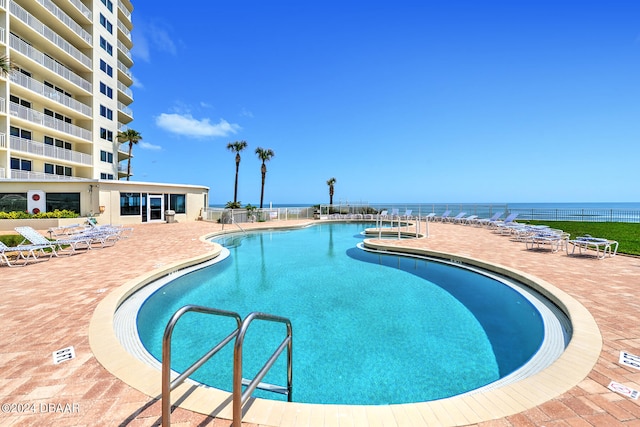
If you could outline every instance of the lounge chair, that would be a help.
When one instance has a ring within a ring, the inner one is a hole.
[[[432,212],[433,213],[430,213],[424,217],[423,217],[425,221],[435,221],[436,217],[436,214]]]
[[[474,221],[474,225],[482,226],[485,225],[489,225],[495,222],[500,220],[504,213],[503,211],[496,213],[489,218],[483,218],[477,219]]]
[[[491,227],[496,228],[500,228],[508,226],[512,226],[516,224],[515,220],[519,214],[517,213],[510,213],[504,220],[500,220],[492,222],[491,221],[488,225]]]
[[[20,266],[24,266],[32,260],[39,260],[41,256],[47,256],[47,260],[51,258],[52,252],[48,253],[44,250],[49,246],[35,245],[22,245],[11,247],[0,241],[0,264],[3,263],[10,267]],[[20,259],[21,263],[17,263]],[[11,259],[15,257],[15,260]]]
[[[443,222],[449,222],[453,223],[458,221],[465,217],[466,213],[467,212],[460,212],[454,217],[448,217],[444,219],[443,218]]]
[[[393,208],[390,215],[389,216],[391,220],[398,219],[400,218],[399,211],[399,209],[395,208]]]
[[[604,259],[608,253],[610,257],[617,255],[618,242],[604,238],[595,238],[589,235],[577,237],[575,239],[566,241],[572,245],[572,249],[571,254],[569,252],[569,244],[566,245],[566,249],[567,255],[571,255],[575,254],[575,249],[578,248],[580,254],[582,255],[584,249],[585,253],[589,249],[594,249],[596,252],[596,257],[599,259]]]
[[[406,209],[404,214],[400,216],[400,219],[408,220],[413,218],[412,213],[412,209]]]
[[[544,231],[539,231],[525,238],[526,249],[541,249],[548,246],[551,252],[557,252],[561,249],[565,248],[570,235],[560,230],[549,229]]]
[[[89,249],[91,248],[91,238],[85,236],[79,235],[76,237],[70,236],[64,239],[49,240],[32,228],[28,226],[15,227],[15,229],[24,239],[22,243],[29,242],[33,245],[42,246],[50,248],[54,256],[59,256],[59,252],[63,251],[66,246],[71,254],[74,254],[79,247],[83,247]]]
[[[443,222],[448,218],[451,213],[451,210],[446,210],[443,214],[438,217],[437,216],[433,219],[436,220]]]
[[[474,223],[474,222],[478,217],[478,215],[471,215],[467,217],[465,217],[457,221],[453,221],[466,225],[470,225]]]

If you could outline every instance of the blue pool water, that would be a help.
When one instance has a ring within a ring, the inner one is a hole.
[[[332,223],[291,231],[269,231],[227,237],[219,240],[230,248],[231,255],[224,261],[178,278],[154,293],[143,305],[138,313],[137,324],[141,341],[150,353],[160,360],[163,330],[172,314],[185,304],[197,304],[238,312],[243,318],[253,310],[289,317],[293,325],[293,398],[295,402],[353,404],[391,404],[432,400],[459,394],[493,382],[523,365],[539,348],[544,334],[542,318],[531,303],[511,288],[491,278],[457,267],[427,260],[368,253],[355,247],[366,225]],[[179,371],[183,370],[235,328],[233,320],[190,313],[178,322],[173,337],[172,368]],[[254,321],[245,338],[244,378],[252,378],[286,334],[283,325]],[[230,391],[232,386],[232,346],[228,346],[192,376],[199,382]],[[285,357],[281,357],[264,381],[286,385]],[[259,391],[259,397],[278,398]]]

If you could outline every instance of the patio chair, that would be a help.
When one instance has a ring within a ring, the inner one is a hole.
[[[474,223],[474,222],[478,217],[478,215],[470,215],[470,216],[459,219],[461,220],[453,221],[464,225],[470,225]]]
[[[488,223],[489,227],[497,228],[501,228],[507,226],[512,226],[516,224],[515,220],[519,214],[517,213],[510,213],[504,220],[500,220]]]
[[[14,247],[10,247],[1,241],[0,242],[0,264],[5,263],[8,267],[22,266],[26,265],[31,260],[37,260],[41,257],[35,253],[40,253],[40,256],[48,255],[47,260],[51,258],[52,253],[48,253],[43,250],[47,247],[46,246],[38,245],[22,245]],[[18,265],[17,260],[23,260]],[[10,259],[15,256],[15,260]]]
[[[466,213],[467,212],[461,212],[456,215],[457,216],[452,217],[448,217],[444,219],[443,218],[443,222],[449,222],[453,223],[465,217]]]
[[[436,217],[436,215],[433,211],[432,213],[430,213],[424,217],[423,217],[425,221],[435,221]]]
[[[434,219],[435,220],[443,222],[448,218],[451,213],[451,210],[446,210],[443,214],[438,217],[437,215]]]
[[[482,226],[485,225],[489,225],[497,221],[503,216],[504,212],[505,211],[501,211],[496,213],[489,218],[483,218],[477,219],[474,221],[474,225]]]
[[[68,247],[70,254],[74,254],[79,247],[79,246],[83,246],[87,249],[91,249],[91,238],[85,236],[79,235],[76,237],[70,236],[64,239],[49,240],[32,228],[28,226],[23,226],[19,227],[15,227],[15,231],[19,233],[24,238],[23,242],[29,242],[33,245],[37,245],[50,248],[54,256],[59,256],[59,252],[63,251],[64,247]]]
[[[400,219],[408,220],[413,218],[412,213],[412,209],[406,209],[404,214],[400,216]]]
[[[399,209],[395,208],[393,208],[390,215],[389,215],[391,220],[398,219],[400,218],[399,211]]]

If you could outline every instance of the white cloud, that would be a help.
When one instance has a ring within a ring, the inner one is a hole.
[[[206,118],[199,120],[194,118],[189,114],[172,114],[162,113],[156,119],[156,123],[160,128],[173,133],[186,136],[199,137],[199,138],[228,136],[230,134],[234,134],[242,128],[238,125],[229,123],[222,118],[217,124],[210,123],[210,119]]]
[[[136,88],[140,88],[140,89],[144,88],[144,85],[137,79],[135,75],[132,74],[132,79],[133,81],[132,86]]]
[[[240,115],[244,117],[254,118],[252,117],[254,117],[252,112],[246,109],[247,108],[242,108]]]
[[[176,55],[177,49],[173,39],[170,35],[170,29],[164,28],[169,26],[159,23],[140,21],[135,22],[135,30],[132,34],[132,43],[133,41],[132,55],[146,62],[150,62],[152,50]]]
[[[141,148],[149,150],[162,150],[162,147],[157,145],[154,145],[150,143],[142,141],[141,141],[137,143]]]

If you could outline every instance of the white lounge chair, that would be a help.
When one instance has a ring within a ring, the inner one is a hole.
[[[69,238],[52,240],[47,239],[31,227],[27,226],[21,226],[14,229],[24,238],[24,242],[29,242],[33,245],[45,246],[51,249],[53,253],[53,256],[59,256],[59,252],[61,252],[65,249],[62,247],[68,247],[70,254],[74,254],[79,247],[83,247],[89,249],[91,248],[91,238],[80,235],[77,237],[70,236]]]
[[[424,217],[423,217],[425,221],[435,221],[436,217],[436,214],[432,212],[433,213],[430,213]]]
[[[596,251],[596,257],[599,259],[604,259],[608,253],[611,258],[617,254],[618,242],[604,238],[595,238],[589,235],[585,235],[572,240],[567,241],[566,249],[567,255],[571,255],[575,254],[575,249],[578,248],[579,254],[583,255],[583,249],[586,253],[587,250],[592,249]],[[571,244],[572,248],[571,254],[569,252],[569,244]]]
[[[447,221],[452,223],[456,222],[461,219],[465,217],[466,213],[467,212],[461,212],[456,215],[457,216],[452,217],[448,217],[444,219],[443,218],[443,222],[447,222]]]
[[[400,216],[401,219],[408,220],[413,218],[412,213],[412,209],[406,209],[404,214]]]
[[[475,225],[483,226],[484,225],[489,225],[495,222],[500,220],[504,213],[503,211],[495,213],[489,218],[484,218],[476,219],[474,222]]]
[[[22,245],[11,247],[0,241],[0,264],[3,263],[10,267],[20,266],[24,266],[32,260],[36,260],[40,259],[40,256],[48,256],[47,260],[51,258],[52,252],[48,253],[43,250],[48,246],[36,245]],[[13,260],[14,256],[16,260]],[[20,260],[20,263],[16,263]]]
[[[495,221],[488,224],[490,227],[499,228],[510,226],[517,224],[515,220],[519,214],[517,213],[511,213],[503,220]]]
[[[435,220],[437,220],[443,222],[448,218],[451,213],[451,210],[446,210],[443,214],[438,217],[437,215],[434,219]]]
[[[470,216],[462,218],[458,220],[454,221],[454,223],[460,223],[466,225],[470,225],[474,223],[474,222],[478,217],[478,215],[470,215]]]

